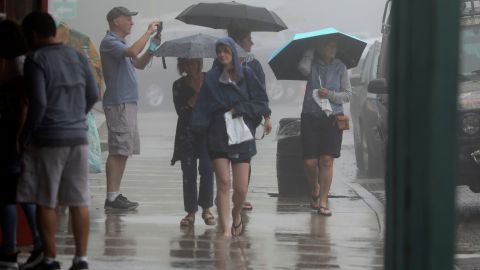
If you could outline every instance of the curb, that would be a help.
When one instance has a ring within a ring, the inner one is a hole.
[[[374,196],[367,190],[359,184],[355,183],[345,183],[348,185],[354,190],[371,209],[375,212],[377,219],[377,220],[379,227],[379,234],[381,239],[384,239],[385,233],[385,208],[383,204]]]

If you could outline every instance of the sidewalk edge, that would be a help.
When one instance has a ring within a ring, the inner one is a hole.
[[[350,186],[374,212],[377,218],[377,220],[379,227],[379,234],[381,239],[384,239],[385,231],[385,209],[383,204],[374,196],[367,190],[364,187],[357,183],[345,183]]]

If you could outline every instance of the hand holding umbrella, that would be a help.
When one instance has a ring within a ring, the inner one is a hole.
[[[342,61],[348,69],[356,66],[366,45],[366,43],[355,37],[341,32],[334,28],[324,28],[316,31],[296,34],[293,37],[287,44],[273,53],[269,63],[277,79],[282,80],[305,80],[308,78],[297,69],[297,64],[307,52],[311,50],[313,56],[314,51],[311,48],[317,48],[319,44],[323,44],[329,41],[335,41],[337,48],[336,57]]]

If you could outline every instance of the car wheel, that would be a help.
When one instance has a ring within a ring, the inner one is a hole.
[[[361,128],[361,152],[360,152],[362,163],[363,161],[363,165],[362,169],[366,172],[369,177],[370,175],[370,162],[369,158],[368,143],[366,134],[363,128]]]
[[[362,136],[361,127],[355,128],[354,126],[354,142],[355,152],[356,162],[357,168],[361,171],[365,171],[366,169],[364,159],[364,152],[363,147]]]
[[[468,184],[468,186],[473,193],[480,193],[480,183],[477,183],[477,180],[479,179],[472,179],[470,180],[470,184]],[[475,182],[475,184],[472,183]]]
[[[374,141],[373,134],[369,134],[365,132],[363,138],[364,136],[365,146],[365,150],[368,161],[367,164],[367,173],[369,177],[383,177],[384,175],[384,161],[382,157],[383,156],[380,149],[375,149],[374,146],[375,145]]]
[[[469,186],[470,190],[474,193],[480,193],[480,186]]]
[[[145,88],[144,102],[150,110],[151,109],[158,109],[165,101],[165,92],[160,85],[154,83],[150,83],[146,89]]]

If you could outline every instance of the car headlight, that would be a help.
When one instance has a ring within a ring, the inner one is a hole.
[[[474,135],[479,132],[480,128],[480,116],[477,114],[465,114],[462,120],[462,129],[465,134],[470,135]]]

